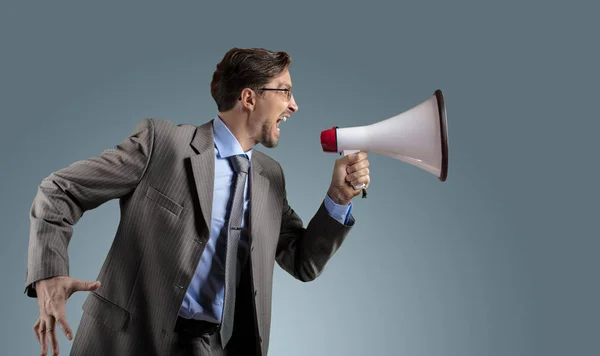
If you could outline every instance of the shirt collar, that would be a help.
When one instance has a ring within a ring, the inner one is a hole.
[[[252,155],[252,148],[245,153],[238,141],[225,124],[217,115],[214,120],[213,124],[214,134],[214,142],[220,158],[225,158],[236,155],[242,155],[246,154],[251,161]]]

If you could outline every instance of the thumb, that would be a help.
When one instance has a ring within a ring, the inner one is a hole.
[[[99,281],[91,282],[90,281],[74,280],[72,288],[73,291],[93,291],[99,288],[101,284]]]

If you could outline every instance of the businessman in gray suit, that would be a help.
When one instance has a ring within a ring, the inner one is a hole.
[[[33,328],[44,355],[50,350],[58,355],[57,328],[71,340],[74,334],[65,317],[66,300],[76,291],[90,291],[83,305],[83,315],[72,345],[72,355],[267,355],[269,342],[274,261],[300,281],[311,281],[317,277],[345,239],[354,223],[351,200],[361,192],[353,186],[368,187],[370,181],[367,155],[363,152],[337,159],[333,169],[331,184],[315,214],[306,226],[288,203],[283,170],[276,161],[253,147],[259,143],[270,148],[277,146],[280,124],[299,109],[293,95],[289,70],[291,59],[288,54],[261,49],[234,49],[226,53],[214,72],[210,88],[218,109],[218,116],[201,126],[186,124],[177,125],[165,120],[145,119],[119,144],[95,157],[76,162],[51,174],[42,180],[31,209],[31,226],[25,293],[38,299],[40,315]],[[86,282],[69,277],[68,246],[75,225],[85,212],[117,197],[120,205],[120,222],[110,250],[96,282]]]

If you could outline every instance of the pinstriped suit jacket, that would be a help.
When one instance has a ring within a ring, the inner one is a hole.
[[[105,150],[99,156],[76,162],[42,179],[31,209],[31,227],[25,287],[27,295],[35,298],[36,292],[30,285],[37,280],[69,274],[68,245],[75,225],[84,213],[111,199],[118,198],[120,203],[120,221],[114,240],[98,277],[102,284],[99,289],[89,294],[83,306],[84,312],[72,346],[72,355],[167,355],[175,339],[173,330],[182,301],[209,236],[214,178],[214,152],[212,120],[200,126],[186,124],[176,125],[166,120],[146,119],[139,122],[131,134],[113,149]],[[330,217],[322,203],[307,227],[287,203],[284,175],[280,165],[265,154],[255,150],[252,159],[250,182],[251,281],[254,291],[253,309],[262,356],[267,354],[269,342],[273,270],[275,261],[286,271],[299,280],[310,281],[317,277],[344,240],[351,228]]]

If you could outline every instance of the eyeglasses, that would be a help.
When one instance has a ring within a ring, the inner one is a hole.
[[[292,89],[282,88],[261,88],[258,90],[275,91],[279,91],[286,92],[287,98],[287,100],[290,100],[292,96]]]

